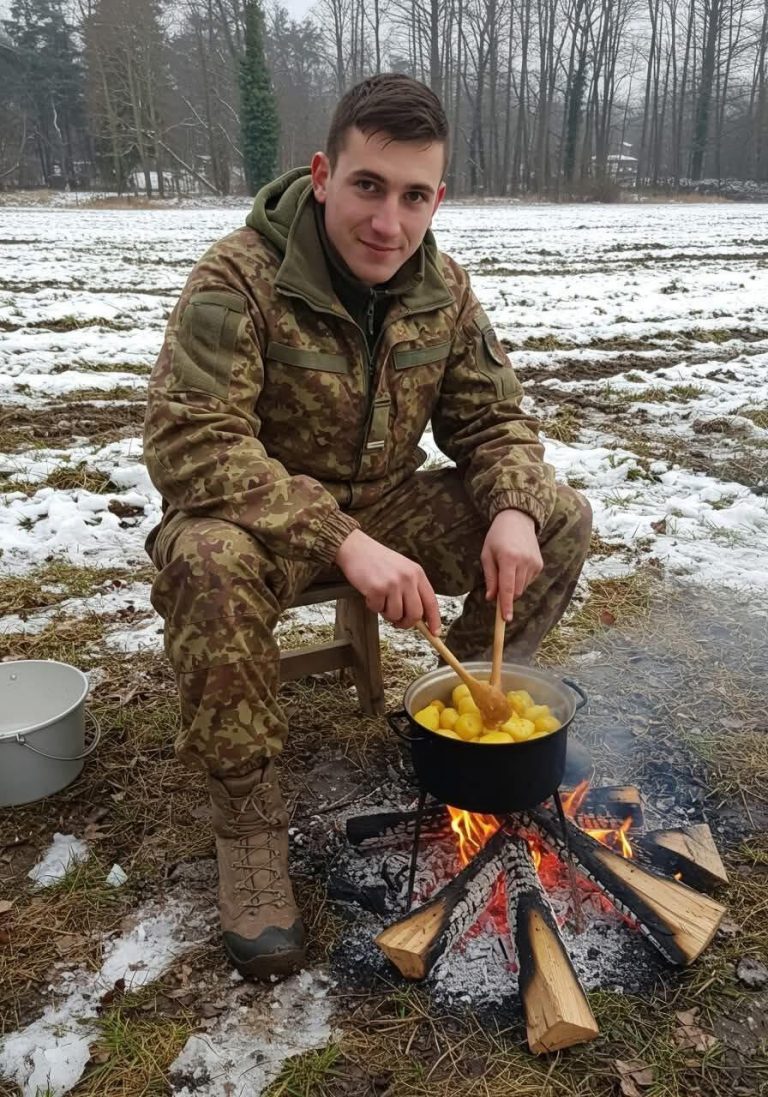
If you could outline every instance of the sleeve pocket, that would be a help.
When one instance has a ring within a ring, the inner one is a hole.
[[[173,390],[192,389],[223,399],[228,395],[240,327],[245,318],[245,302],[238,295],[221,292],[206,292],[193,295],[183,312],[173,356]]]
[[[483,310],[479,310],[474,320],[474,325],[478,332],[476,360],[478,369],[493,382],[498,399],[513,397],[519,400],[522,395],[522,389],[506,353],[487,316]]]

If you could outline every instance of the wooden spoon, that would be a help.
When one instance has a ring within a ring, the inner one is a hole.
[[[498,689],[501,689],[501,668],[506,627],[506,623],[502,615],[500,600],[496,601],[496,611],[493,646],[492,663],[492,668],[489,681],[491,685]]]
[[[510,715],[510,706],[504,694],[488,682],[481,681],[473,677],[439,638],[432,634],[424,622],[420,621],[414,626],[428,641],[467,686],[474,701],[488,725],[494,726],[504,722]]]

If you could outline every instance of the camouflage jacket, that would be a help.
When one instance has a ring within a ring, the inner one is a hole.
[[[553,470],[543,463],[536,422],[521,411],[522,388],[461,267],[438,251],[430,231],[412,263],[414,272],[392,300],[371,356],[362,330],[345,311],[333,289],[325,254],[319,241],[312,193],[306,170],[298,168],[260,191],[246,225],[212,246],[194,268],[168,323],[164,343],[150,380],[145,432],[145,459],[152,480],[162,494],[166,511],[220,517],[243,527],[280,555],[331,564],[342,541],[358,524],[353,514],[409,478],[425,459],[418,443],[430,419],[437,445],[456,464],[478,509],[490,519],[503,508],[526,511],[541,528],[554,505]]]

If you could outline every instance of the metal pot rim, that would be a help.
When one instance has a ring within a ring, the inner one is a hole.
[[[566,726],[572,720],[579,706],[571,689],[565,681],[547,671],[524,664],[503,663],[501,668],[502,680],[505,674],[512,674],[521,679],[528,680],[533,688],[529,690],[537,703],[535,692],[536,684],[546,685],[548,689],[556,691],[560,698],[567,707],[568,715],[561,723]],[[412,704],[413,696],[431,682],[439,685],[440,689],[448,691],[460,683],[460,679],[449,666],[440,666],[418,677],[407,687],[403,699],[403,707],[410,717],[413,717]],[[462,664],[474,676],[489,678],[492,665],[490,661],[469,661]],[[510,744],[483,744],[487,746],[506,746]],[[515,688],[528,688],[525,684]]]
[[[83,708],[90,688],[90,681],[84,672],[70,664],[57,660],[12,660],[2,665],[4,670],[15,668],[49,667],[53,665],[64,668],[79,679],[80,692],[76,699],[60,712],[44,719],[23,726],[0,730],[0,742],[16,742],[19,735],[29,736],[45,730],[65,719],[79,708]]]

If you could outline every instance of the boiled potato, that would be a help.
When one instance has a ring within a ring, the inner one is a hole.
[[[414,719],[420,724],[430,730],[436,731],[439,727],[440,717],[440,712],[431,704],[426,706],[414,714]]]
[[[455,723],[453,730],[461,739],[468,740],[476,739],[483,731],[482,718],[479,712],[475,711],[461,713]]]
[[[448,738],[459,740],[460,736],[450,729],[448,728],[440,727],[435,729],[438,734]]]
[[[534,705],[534,701],[529,692],[525,690],[513,690],[506,693],[507,700],[517,715],[523,715],[526,709]]]
[[[458,709],[459,702],[462,698],[470,696],[469,687],[463,683],[456,686],[452,691],[451,695],[454,707]]]
[[[460,714],[455,708],[449,707],[445,707],[440,713],[440,728],[445,729],[453,729]]]
[[[515,742],[522,742],[531,738],[535,733],[535,726],[533,722],[519,716],[512,716],[500,726],[500,730],[510,735]]]
[[[479,712],[478,708],[474,700],[469,696],[460,698],[456,707],[460,715],[470,712]]]
[[[510,735],[499,729],[486,731],[473,741],[479,743],[512,743],[513,739]]]
[[[414,715],[414,719],[424,727],[450,738],[481,743],[504,743],[523,742],[551,734],[561,726],[547,705],[536,704],[527,690],[510,690],[506,696],[513,714],[498,727],[484,726],[481,714],[466,685],[462,683],[453,689],[451,695],[452,705],[436,697]]]
[[[534,721],[535,730],[537,734],[549,734],[559,729],[561,725],[555,717],[549,713],[537,717]]]

